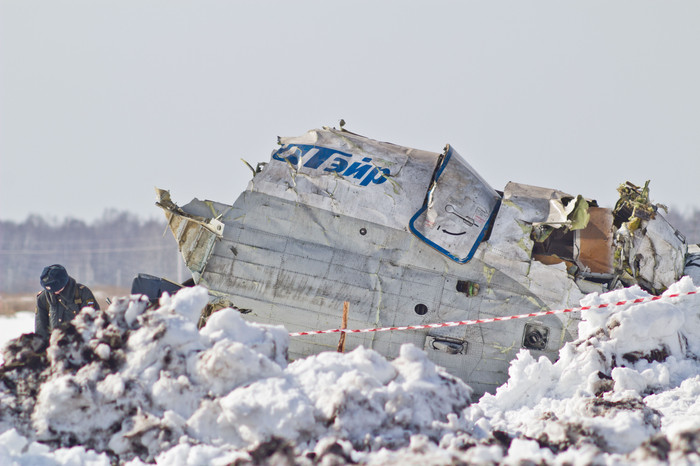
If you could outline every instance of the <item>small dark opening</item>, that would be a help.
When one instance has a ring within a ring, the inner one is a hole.
[[[565,260],[574,261],[574,249],[575,235],[574,231],[563,231],[559,229],[552,231],[548,238],[542,242],[535,242],[533,245],[532,253],[547,256],[555,256]]]
[[[456,287],[456,289],[458,292],[466,294],[468,296],[477,296],[479,289],[479,285],[475,282],[463,280],[458,280]]]
[[[548,340],[549,329],[547,327],[535,324],[528,324],[525,326],[523,338],[523,347],[528,349],[539,350],[545,350]]]
[[[419,315],[425,315],[428,311],[428,309],[426,305],[424,304],[417,304],[414,309],[415,313]]]

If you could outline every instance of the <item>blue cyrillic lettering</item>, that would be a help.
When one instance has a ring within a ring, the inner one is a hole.
[[[329,167],[324,169],[324,171],[332,172],[336,172],[340,173],[341,172],[347,168],[349,162],[345,159],[341,158],[335,158],[331,163]]]
[[[296,146],[284,146],[279,149],[273,154],[273,159],[278,160],[283,162],[287,162],[295,166],[298,164],[299,159],[296,154],[302,155],[301,149]]]
[[[357,179],[362,178],[368,171],[372,166],[368,164],[364,164],[364,165],[360,162],[355,162],[342,174],[345,176],[352,176]]]
[[[377,184],[382,184],[387,180],[387,176],[390,175],[390,170],[386,168],[379,169],[375,167],[362,181],[359,185],[366,186],[371,182]],[[379,177],[375,176],[379,174]]]
[[[333,153],[333,151],[324,148],[320,148],[314,147],[305,155],[309,158],[303,166],[312,169],[317,169],[321,165],[328,160]]]
[[[303,167],[311,169],[319,169],[332,158],[328,165],[323,170],[327,172],[334,172],[344,176],[362,180],[359,184],[367,187],[370,183],[379,184],[384,183],[390,175],[390,170],[386,168],[379,168],[372,166],[372,157],[363,157],[361,162],[355,162],[350,165],[352,154],[339,151],[328,148],[304,144],[302,145],[286,145],[281,147],[273,153],[272,159],[288,163],[299,169],[300,160],[305,160]]]

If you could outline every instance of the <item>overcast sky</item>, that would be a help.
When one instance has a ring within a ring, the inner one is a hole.
[[[700,205],[700,1],[495,1],[491,2],[399,1],[110,1],[0,0],[0,219],[23,221],[31,212],[59,218],[69,216],[90,221],[101,216],[106,207],[131,211],[147,218],[163,215],[155,205],[154,185],[168,190],[180,205],[195,197],[233,203],[252,175],[242,162],[268,161],[278,136],[293,136],[346,119],[348,130],[376,139],[439,153],[448,142],[497,190],[510,181],[554,188],[596,199],[603,205],[614,205],[617,185],[628,180],[640,185],[650,178],[651,199],[684,210]]]

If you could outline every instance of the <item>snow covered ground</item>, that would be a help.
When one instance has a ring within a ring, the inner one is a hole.
[[[105,311],[84,310],[67,330],[54,332],[45,356],[37,340],[28,335],[13,341],[3,351],[4,364],[0,369],[0,464],[36,465],[71,464],[108,465],[115,461],[128,465],[157,464],[420,464],[660,464],[699,464],[700,456],[700,294],[582,312],[579,340],[565,345],[556,364],[522,351],[510,367],[509,381],[494,394],[470,401],[471,389],[430,362],[421,350],[406,344],[397,359],[390,362],[372,350],[360,348],[346,354],[326,353],[289,363],[285,357],[289,338],[285,328],[248,324],[232,309],[216,312],[202,330],[196,330],[198,314],[207,301],[207,291],[197,286],[161,300],[160,308],[146,311],[146,303],[134,297],[118,299]],[[582,305],[614,303],[650,295],[635,287],[586,297]],[[33,314],[0,320],[3,340],[33,329]],[[697,290],[687,276],[667,290],[666,295]]]

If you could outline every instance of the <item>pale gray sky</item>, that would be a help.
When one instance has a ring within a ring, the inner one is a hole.
[[[23,220],[31,213],[94,220],[108,207],[131,211],[145,217],[163,215],[155,205],[154,186],[170,189],[175,201],[184,204],[194,196],[232,203],[247,184],[251,173],[240,160],[267,161],[278,136],[293,136],[323,125],[336,127],[343,117],[349,130],[377,139],[437,152],[448,142],[497,190],[511,180],[585,195],[611,207],[619,184],[627,180],[640,184],[651,178],[651,200],[683,209],[700,206],[700,4],[696,1],[399,1],[183,1],[179,0],[111,1],[0,0],[0,219]]]

